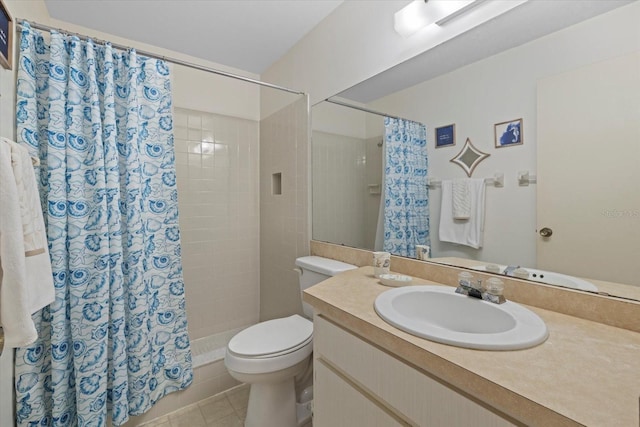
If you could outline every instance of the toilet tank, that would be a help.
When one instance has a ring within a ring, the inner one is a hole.
[[[300,269],[299,274],[300,293],[306,289],[320,282],[345,271],[356,269],[356,266],[335,260],[330,259],[317,256],[304,256],[296,259],[296,266]],[[306,317],[310,319],[313,314],[313,309],[309,304],[302,302],[303,310]]]

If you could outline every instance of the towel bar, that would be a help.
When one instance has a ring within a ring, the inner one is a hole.
[[[498,188],[504,187],[504,173],[496,172],[493,178],[485,178],[484,180],[486,185],[492,185]],[[429,188],[433,188],[441,186],[442,180],[433,178],[427,178],[427,185]]]
[[[519,186],[527,186],[532,183],[537,183],[537,176],[533,175],[530,175],[529,171],[519,171],[517,176],[518,180]]]

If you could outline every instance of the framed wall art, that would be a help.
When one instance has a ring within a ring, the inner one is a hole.
[[[13,26],[13,20],[4,2],[0,0],[0,64],[4,68],[9,70],[12,69],[12,59],[13,55],[12,48]]]
[[[523,118],[513,120],[494,124],[494,129],[495,147],[499,148],[523,144]]]
[[[435,147],[440,148],[448,146],[455,146],[455,124],[451,124],[444,126],[435,128]]]

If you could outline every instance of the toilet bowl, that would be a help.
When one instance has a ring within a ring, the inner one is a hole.
[[[308,424],[311,416],[311,403],[298,401],[296,394],[296,377],[310,373],[312,347],[313,323],[305,317],[295,314],[290,316],[261,322],[245,329],[234,336],[226,347],[225,364],[231,376],[240,381],[251,385],[245,427],[298,427]],[[296,264],[299,268],[301,291],[334,275],[357,267],[337,261],[314,256],[297,258]],[[311,307],[303,303],[303,310],[306,316],[312,317]],[[311,392],[310,387],[303,393],[306,400]]]
[[[225,357],[225,363],[231,375],[238,380],[251,385],[249,401],[245,426],[249,427],[258,426],[270,427],[283,426],[298,426],[296,406],[295,377],[303,372],[311,363],[313,323],[297,314],[289,317],[262,322],[244,330],[232,338],[229,343]]]

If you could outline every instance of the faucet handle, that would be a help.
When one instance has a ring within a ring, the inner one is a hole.
[[[496,295],[500,295],[503,293],[504,289],[504,285],[503,281],[498,278],[491,278],[487,280],[486,287],[486,292]]]
[[[488,301],[500,304],[506,301],[503,295],[504,288],[504,284],[501,279],[495,278],[491,278],[486,281],[485,296]]]
[[[473,278],[472,274],[466,271],[463,271],[458,274],[458,285],[461,286],[468,287],[472,287]]]

